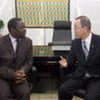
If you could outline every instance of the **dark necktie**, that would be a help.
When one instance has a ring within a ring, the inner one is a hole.
[[[87,60],[88,54],[89,52],[87,48],[86,43],[87,42],[83,41],[83,50],[85,57],[86,61]]]
[[[16,39],[16,55],[17,55],[20,44],[20,39]]]

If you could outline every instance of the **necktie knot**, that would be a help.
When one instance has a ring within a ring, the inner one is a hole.
[[[19,41],[19,39],[16,39],[17,44]]]
[[[85,49],[87,49],[86,42],[87,41],[83,41],[83,45]]]

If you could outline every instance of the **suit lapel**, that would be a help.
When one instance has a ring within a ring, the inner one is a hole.
[[[96,41],[95,36],[96,35],[92,34],[92,38],[90,48],[89,54],[87,60],[87,61],[93,56],[96,49],[96,43],[97,39]]]
[[[20,46],[18,52],[18,57],[20,57],[20,55],[24,52],[22,51],[26,48],[24,48],[25,45],[24,44],[25,40],[24,39],[26,38],[22,38],[21,41]]]
[[[78,42],[76,47],[78,52],[79,58],[79,60],[83,63],[84,62],[85,64],[85,56],[82,49],[82,44],[80,39],[79,42]]]
[[[4,42],[7,48],[11,53],[11,54],[15,56],[15,53],[10,39],[9,35],[7,35],[7,37],[6,35],[4,39],[6,40]]]

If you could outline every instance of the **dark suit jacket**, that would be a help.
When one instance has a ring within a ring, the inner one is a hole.
[[[28,72],[32,65],[33,60],[32,55],[32,41],[28,38],[26,37],[21,40],[20,46],[18,51],[18,55],[17,58],[13,48],[9,35],[7,35],[5,36],[0,38],[0,78],[6,79],[8,80],[12,80],[14,73],[17,69],[24,68],[26,73]]]
[[[77,60],[78,62],[78,66],[74,72],[73,75],[76,77],[81,77],[86,71],[92,74],[93,75],[98,76],[96,77],[100,76],[100,36],[93,34],[92,35],[92,36],[90,48],[89,54],[87,59],[85,62],[85,57],[83,52],[82,50],[82,46],[81,41],[80,39],[76,39],[72,41],[71,51],[68,57],[67,58],[69,67],[73,65],[73,62],[74,64]]]

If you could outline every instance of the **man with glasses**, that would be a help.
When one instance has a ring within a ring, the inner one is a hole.
[[[95,34],[91,32],[91,23],[88,17],[86,16],[80,16],[76,18],[74,24],[74,30],[76,39],[75,39],[72,41],[71,50],[69,54],[66,58],[66,59],[61,56],[61,60],[59,62],[62,68],[70,68],[70,66],[75,67],[72,65],[76,63],[77,61],[78,63],[77,68],[75,70],[72,74],[72,77],[64,82],[59,88],[59,94],[58,92],[59,100],[71,100],[76,90],[85,85],[86,85],[86,93],[84,99],[87,100],[100,100],[100,67],[100,36]]]
[[[13,18],[9,20],[8,25],[9,34],[6,35],[0,38],[0,100],[13,100],[12,95],[13,94],[16,99],[17,100],[30,100],[30,90],[29,85],[27,80],[27,76],[28,72],[32,66],[33,61],[32,52],[32,40],[26,37],[25,36],[26,31],[24,22],[19,18]]]

